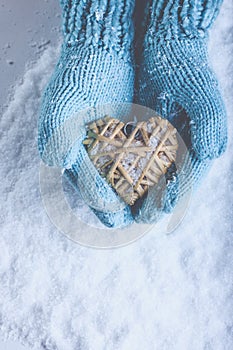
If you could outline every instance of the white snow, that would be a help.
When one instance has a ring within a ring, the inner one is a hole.
[[[232,2],[225,1],[224,6],[211,34],[211,57],[222,87],[229,117],[229,144],[227,152],[215,164],[194,198],[186,216],[177,230],[168,236],[151,231],[142,239],[124,248],[107,251],[84,248],[68,240],[52,225],[43,208],[39,190],[39,158],[37,150],[37,118],[41,93],[56,61],[58,50],[51,47],[47,49],[39,61],[25,73],[22,84],[15,87],[15,96],[0,121],[1,180],[0,185],[1,200],[0,217],[1,232],[0,239],[0,329],[3,337],[17,338],[33,347],[43,349],[76,350],[94,349],[149,350],[231,350],[233,346],[233,278],[232,186],[232,162],[233,114],[232,97],[233,51]]]

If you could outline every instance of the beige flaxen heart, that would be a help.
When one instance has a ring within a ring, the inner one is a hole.
[[[161,175],[165,174],[170,165],[176,160],[176,154],[178,147],[178,143],[176,133],[176,129],[165,119],[158,116],[152,117],[147,121],[143,121],[126,124],[117,119],[106,116],[105,118],[98,120],[87,125],[88,132],[87,137],[83,142],[86,146],[88,154],[93,163],[100,173],[116,191],[127,204],[132,205],[147,192],[149,187],[157,184]]]

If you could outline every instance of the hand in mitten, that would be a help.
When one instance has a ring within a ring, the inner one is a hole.
[[[134,0],[125,1],[121,0],[92,0],[88,1],[70,0],[61,0],[63,19],[63,27],[64,41],[59,60],[49,83],[44,93],[39,121],[39,148],[42,158],[47,164],[60,166],[65,168],[65,174],[74,186],[89,203],[94,203],[94,211],[104,224],[110,227],[122,227],[132,223],[131,209],[126,205],[122,208],[119,197],[99,174],[91,162],[83,145],[81,139],[74,143],[71,136],[73,127],[71,118],[79,111],[107,103],[133,102],[134,72],[131,57],[131,50],[133,34],[131,17],[134,5]],[[112,203],[119,203],[120,210],[112,210]]]
[[[161,206],[158,210],[167,212],[171,211],[177,202],[191,187],[195,188],[211,165],[211,160],[221,155],[225,151],[227,140],[227,128],[225,108],[220,94],[217,80],[213,71],[209,66],[207,48],[208,30],[216,18],[222,1],[201,1],[153,0],[147,14],[147,31],[144,39],[143,52],[140,63],[138,102],[154,109],[161,115],[169,120],[178,130],[189,148],[190,154],[190,162],[186,164],[185,173],[169,182]],[[141,209],[136,218],[137,222],[152,222],[157,220],[158,216],[156,209],[156,199],[151,198]]]

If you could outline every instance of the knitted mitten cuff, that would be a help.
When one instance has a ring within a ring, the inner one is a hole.
[[[158,0],[152,2],[149,13],[151,25],[148,32],[150,38],[165,36],[167,40],[177,37],[202,37],[206,35],[207,31],[212,25],[219,12],[223,0],[214,0],[216,1],[208,0]]]
[[[91,45],[94,47],[103,47],[109,50],[113,49],[121,55],[129,54],[134,33],[132,21],[130,19],[134,9],[134,0],[121,1],[113,0],[97,0],[93,1],[79,0],[60,0],[61,5],[63,12],[63,31],[65,42],[69,47],[78,43],[83,43],[86,45]]]

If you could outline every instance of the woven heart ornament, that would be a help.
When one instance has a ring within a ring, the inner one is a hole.
[[[147,192],[149,187],[158,183],[160,177],[165,174],[170,165],[175,162],[178,145],[176,130],[167,120],[158,116],[150,118],[149,120],[126,124],[117,119],[106,116],[105,118],[98,120],[87,125],[87,137],[84,141],[88,154],[90,158],[99,172],[116,191],[127,204],[132,205]]]

